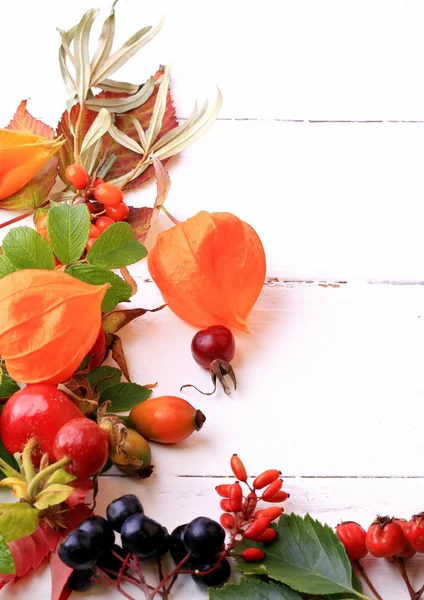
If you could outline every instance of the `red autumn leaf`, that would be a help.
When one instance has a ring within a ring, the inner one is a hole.
[[[32,570],[37,568],[46,557],[55,549],[60,536],[59,532],[51,530],[47,526],[40,524],[35,532],[30,536],[26,536],[13,541],[8,545],[14,559],[16,571],[14,575],[1,576],[0,581],[0,587],[2,587],[8,582],[22,577]]]
[[[160,209],[158,207],[164,204],[170,188],[171,182],[169,175],[167,171],[160,160],[153,156],[153,165],[157,183],[157,193],[155,203],[153,208],[147,207],[140,208],[130,207],[130,212],[127,221],[131,226],[139,242],[143,243],[147,237],[148,233],[156,218]]]
[[[26,107],[27,103],[27,100],[22,100],[13,118],[7,127],[9,129],[19,131],[23,131],[44,137],[45,139],[53,140],[55,136],[54,129],[41,121],[35,118],[28,112]]]
[[[122,146],[107,134],[103,138],[100,156],[109,148],[109,154],[114,154],[118,157],[105,180],[113,179],[129,173],[136,165],[141,157],[137,154]],[[117,116],[115,122],[116,127],[138,142],[139,137],[129,117],[133,116],[139,121],[145,130],[148,128],[156,99],[159,85],[156,85],[155,89],[148,101],[138,108],[127,112],[122,116]],[[66,182],[65,173],[66,167],[74,162],[73,145],[73,137],[69,127],[69,118],[67,110],[62,116],[57,129],[57,134],[64,136],[66,142],[61,148],[58,154],[60,163],[59,170],[60,177]],[[158,137],[160,137],[178,125],[170,93],[168,92],[166,109],[163,119],[161,131]],[[85,107],[81,122],[81,140],[83,139],[98,113]],[[137,187],[153,176],[153,168],[150,167],[125,187],[128,189]],[[125,93],[101,92],[97,98],[128,97]],[[76,104],[71,110],[71,122],[75,124],[80,110],[80,105]],[[156,80],[163,74],[163,67],[155,75]]]
[[[88,478],[78,479],[71,482],[68,485],[75,488],[75,491],[67,498],[65,502],[71,509],[84,502],[87,496],[93,489],[93,483],[91,479],[87,477]]]

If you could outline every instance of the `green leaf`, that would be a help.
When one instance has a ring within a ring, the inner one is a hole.
[[[15,565],[13,557],[5,540],[0,536],[0,573],[6,575],[11,575],[15,574]]]
[[[114,367],[106,365],[105,366],[101,366],[95,369],[86,375],[86,378],[89,382],[92,388],[96,387],[99,392],[113,385],[119,384],[121,379],[122,374],[120,370]]]
[[[6,235],[3,240],[3,250],[7,258],[16,270],[27,269],[44,269],[53,270],[55,266],[55,262],[53,253],[48,243],[41,234],[29,227],[25,226],[19,226],[11,229]]]
[[[59,260],[66,265],[70,264],[78,260],[81,256],[84,250],[89,237],[90,227],[90,215],[86,204],[80,204],[71,206],[63,204],[51,208],[48,215],[47,226],[50,242],[54,252]]]
[[[69,473],[63,469],[58,469],[60,470],[55,471],[51,477],[47,480],[45,485],[46,487],[52,484],[62,484],[64,485],[76,479],[76,476]]]
[[[75,490],[73,487],[58,483],[54,483],[46,487],[46,488],[39,492],[33,505],[40,510],[44,510],[51,506],[59,504],[67,499]]]
[[[303,593],[323,595],[328,594],[352,594],[358,597],[364,597],[352,587],[352,571],[350,562],[342,545],[335,533],[328,525],[324,525],[307,515],[303,518],[294,514],[281,516],[275,528],[279,534],[272,544],[267,545],[265,559],[260,563],[238,563],[238,569],[245,573],[264,575],[281,582],[298,591]]]
[[[0,399],[2,400],[10,398],[11,395],[16,392],[20,389],[17,383],[13,380],[6,374],[1,371],[0,368],[1,373],[0,380]]]
[[[113,467],[113,463],[109,456],[105,464],[99,474],[100,475],[101,475],[109,470]]]
[[[93,285],[99,285],[109,283],[110,285],[104,297],[102,304],[102,312],[112,312],[119,302],[127,301],[131,298],[132,292],[131,286],[120,277],[114,273],[104,268],[81,264],[78,264],[68,268],[67,273],[80,280]]]
[[[301,596],[296,592],[284,585],[273,582],[266,583],[254,578],[243,578],[238,585],[226,585],[220,589],[216,589],[210,588],[209,595],[210,600],[298,600],[302,600]]]
[[[16,271],[16,270],[3,252],[0,255],[0,278],[2,278],[7,275]]]
[[[147,251],[145,247],[138,242],[129,224],[122,222],[118,222],[106,229],[97,239],[87,254],[87,260],[91,265],[114,269],[120,268],[137,262],[147,255]]]
[[[108,400],[112,402],[112,404],[107,411],[111,412],[124,412],[130,410],[139,403],[146,400],[151,396],[152,392],[151,390],[134,383],[120,383],[108,387],[102,392],[100,398],[101,402]]]
[[[0,458],[2,459],[15,470],[19,472],[19,466],[17,462],[14,457],[9,454],[5,448],[3,443],[0,438]],[[13,476],[13,471],[4,472],[2,467],[0,467],[0,481],[7,477]]]
[[[11,504],[0,504],[0,534],[6,542],[11,542],[19,538],[32,534],[37,529],[39,518],[39,510],[32,507],[26,502],[20,502]]]

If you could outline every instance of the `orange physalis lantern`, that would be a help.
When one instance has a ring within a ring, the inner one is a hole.
[[[42,168],[64,143],[62,139],[49,140],[41,136],[21,131],[16,131],[9,129],[0,129],[0,200],[7,198],[25,186]]]
[[[209,213],[202,211],[193,217],[159,234],[155,245],[148,255],[148,264],[150,273],[170,308],[182,319],[197,326],[202,327],[218,324],[234,327],[247,332],[247,318],[262,289],[265,277],[266,265],[264,250],[260,239],[254,229],[237,217],[229,213]]]
[[[1,279],[0,292],[0,355],[5,361],[8,372],[13,379],[26,383],[44,382],[54,384],[65,381],[73,374],[95,342],[101,326],[101,305],[108,285],[96,286],[90,285],[58,271],[38,270],[20,270]]]

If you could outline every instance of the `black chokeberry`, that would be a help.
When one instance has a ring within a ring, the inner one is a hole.
[[[180,525],[173,530],[170,537],[169,551],[173,559],[176,564],[180,563],[183,559],[188,553],[187,549],[184,543],[184,534],[187,524],[182,524],[184,525]]]
[[[140,514],[144,513],[143,507],[138,497],[132,494],[128,494],[114,500],[108,505],[106,513],[107,519],[115,531],[120,532],[123,524],[127,518],[136,513]]]
[[[190,522],[187,526],[184,533],[184,543],[188,552],[194,556],[204,560],[214,559],[222,548],[225,538],[225,531],[221,525],[212,519],[205,517],[198,517]]]
[[[193,574],[192,577],[195,582],[210,587],[221,586],[228,582],[231,575],[231,567],[229,561],[224,558],[211,572],[205,575]],[[198,563],[192,566],[192,569],[196,569],[200,572],[206,572],[213,568],[216,563],[212,562],[213,563]]]
[[[168,547],[167,543],[169,536],[165,528],[157,522],[143,514],[137,513],[130,516],[124,523],[121,528],[121,538],[124,549],[136,555],[139,559],[144,560],[158,556],[167,551]]]
[[[73,591],[82,592],[86,591],[94,585],[93,578],[95,575],[95,569],[85,569],[83,570],[74,570],[68,579],[67,583],[67,587]]]
[[[106,569],[114,572],[118,574],[128,554],[129,553],[116,544],[114,544],[111,550],[104,554],[98,559],[97,564],[100,568],[104,570]],[[113,579],[116,579],[116,575],[114,575],[107,571],[107,575]],[[120,560],[116,555],[116,554],[122,558]]]
[[[76,530],[71,532],[59,547],[58,554],[63,563],[69,567],[78,570],[88,569],[94,566],[99,556],[99,551],[97,543],[94,537],[85,531],[80,531]]]
[[[109,551],[112,547],[115,541],[115,534],[111,525],[107,520],[100,516],[93,516],[81,523],[78,528],[79,531],[84,531],[90,534],[95,539],[99,549],[99,553],[102,554]]]

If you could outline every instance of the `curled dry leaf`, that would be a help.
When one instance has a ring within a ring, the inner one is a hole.
[[[218,323],[248,332],[247,318],[261,291],[265,278],[266,263],[263,246],[256,232],[249,225],[230,213],[213,213],[201,212],[193,217],[159,234],[155,245],[148,255],[148,265],[150,273],[170,308],[181,318],[199,327],[206,327]]]
[[[103,317],[102,324],[104,331],[108,334],[116,333],[128,324],[133,320],[149,312],[158,312],[167,306],[165,304],[153,309],[147,309],[141,308],[117,310],[107,314]]]
[[[11,377],[18,381],[29,383],[42,382],[56,384],[68,379],[77,368],[96,340],[101,324],[101,304],[108,286],[92,286],[61,272],[34,269],[15,272],[3,278],[0,293],[0,354],[5,360],[7,370]]]
[[[107,348],[111,350],[112,357],[118,365],[124,376],[129,383],[131,381],[126,360],[122,342],[120,338],[115,334],[108,333],[106,337],[107,341]]]

